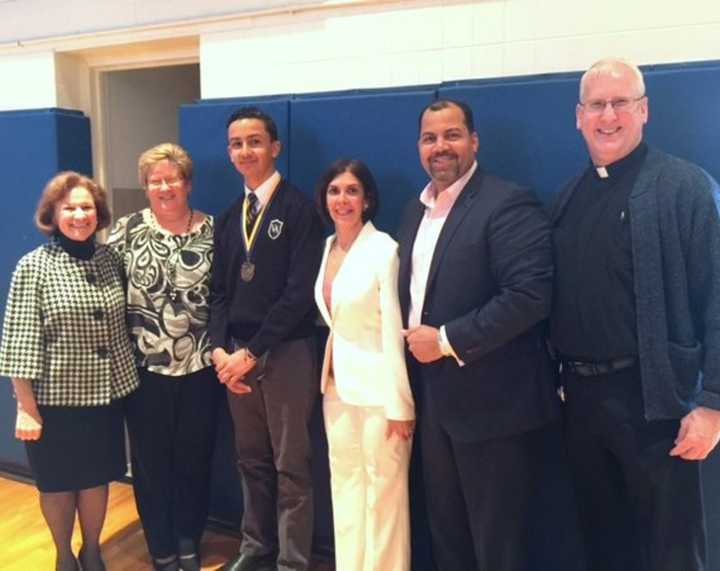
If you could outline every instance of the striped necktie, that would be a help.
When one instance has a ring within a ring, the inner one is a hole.
[[[253,229],[259,213],[259,202],[255,192],[249,192],[246,196],[247,204],[245,226],[247,236],[251,237]]]

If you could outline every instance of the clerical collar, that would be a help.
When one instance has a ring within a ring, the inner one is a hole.
[[[591,164],[592,169],[596,177],[600,179],[616,179],[622,176],[630,170],[639,166],[647,154],[648,148],[646,143],[641,142],[631,153],[619,160],[609,165],[599,167]]]
[[[95,238],[94,234],[85,241],[76,241],[69,238],[63,234],[60,230],[56,230],[54,234],[54,238],[61,247],[66,252],[71,256],[83,260],[89,260],[95,254]]]

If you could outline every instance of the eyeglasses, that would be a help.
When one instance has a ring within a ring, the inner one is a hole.
[[[615,113],[622,112],[629,111],[633,104],[643,99],[645,95],[634,98],[616,98],[609,100],[597,99],[579,103],[588,113],[597,114],[603,113],[609,104]]]
[[[148,181],[147,184],[147,188],[151,190],[158,190],[162,189],[163,185],[174,189],[178,188],[183,185],[184,180],[177,178],[169,178],[171,179],[161,178],[163,179]]]

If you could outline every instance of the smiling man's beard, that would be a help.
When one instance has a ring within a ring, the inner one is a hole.
[[[431,178],[446,182],[450,180],[454,181],[461,177],[460,168],[460,164],[458,156],[456,154],[444,153],[431,158],[429,162],[429,167]],[[449,164],[450,168],[446,169],[439,169],[433,165],[433,158],[444,157],[454,162],[454,165]]]

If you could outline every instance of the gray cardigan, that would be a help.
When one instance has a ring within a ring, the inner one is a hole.
[[[646,420],[680,418],[699,405],[720,410],[720,227],[717,207],[718,185],[702,168],[650,147],[647,156],[629,198],[639,359]],[[563,190],[553,208],[552,221],[558,220],[578,184],[577,178]]]

